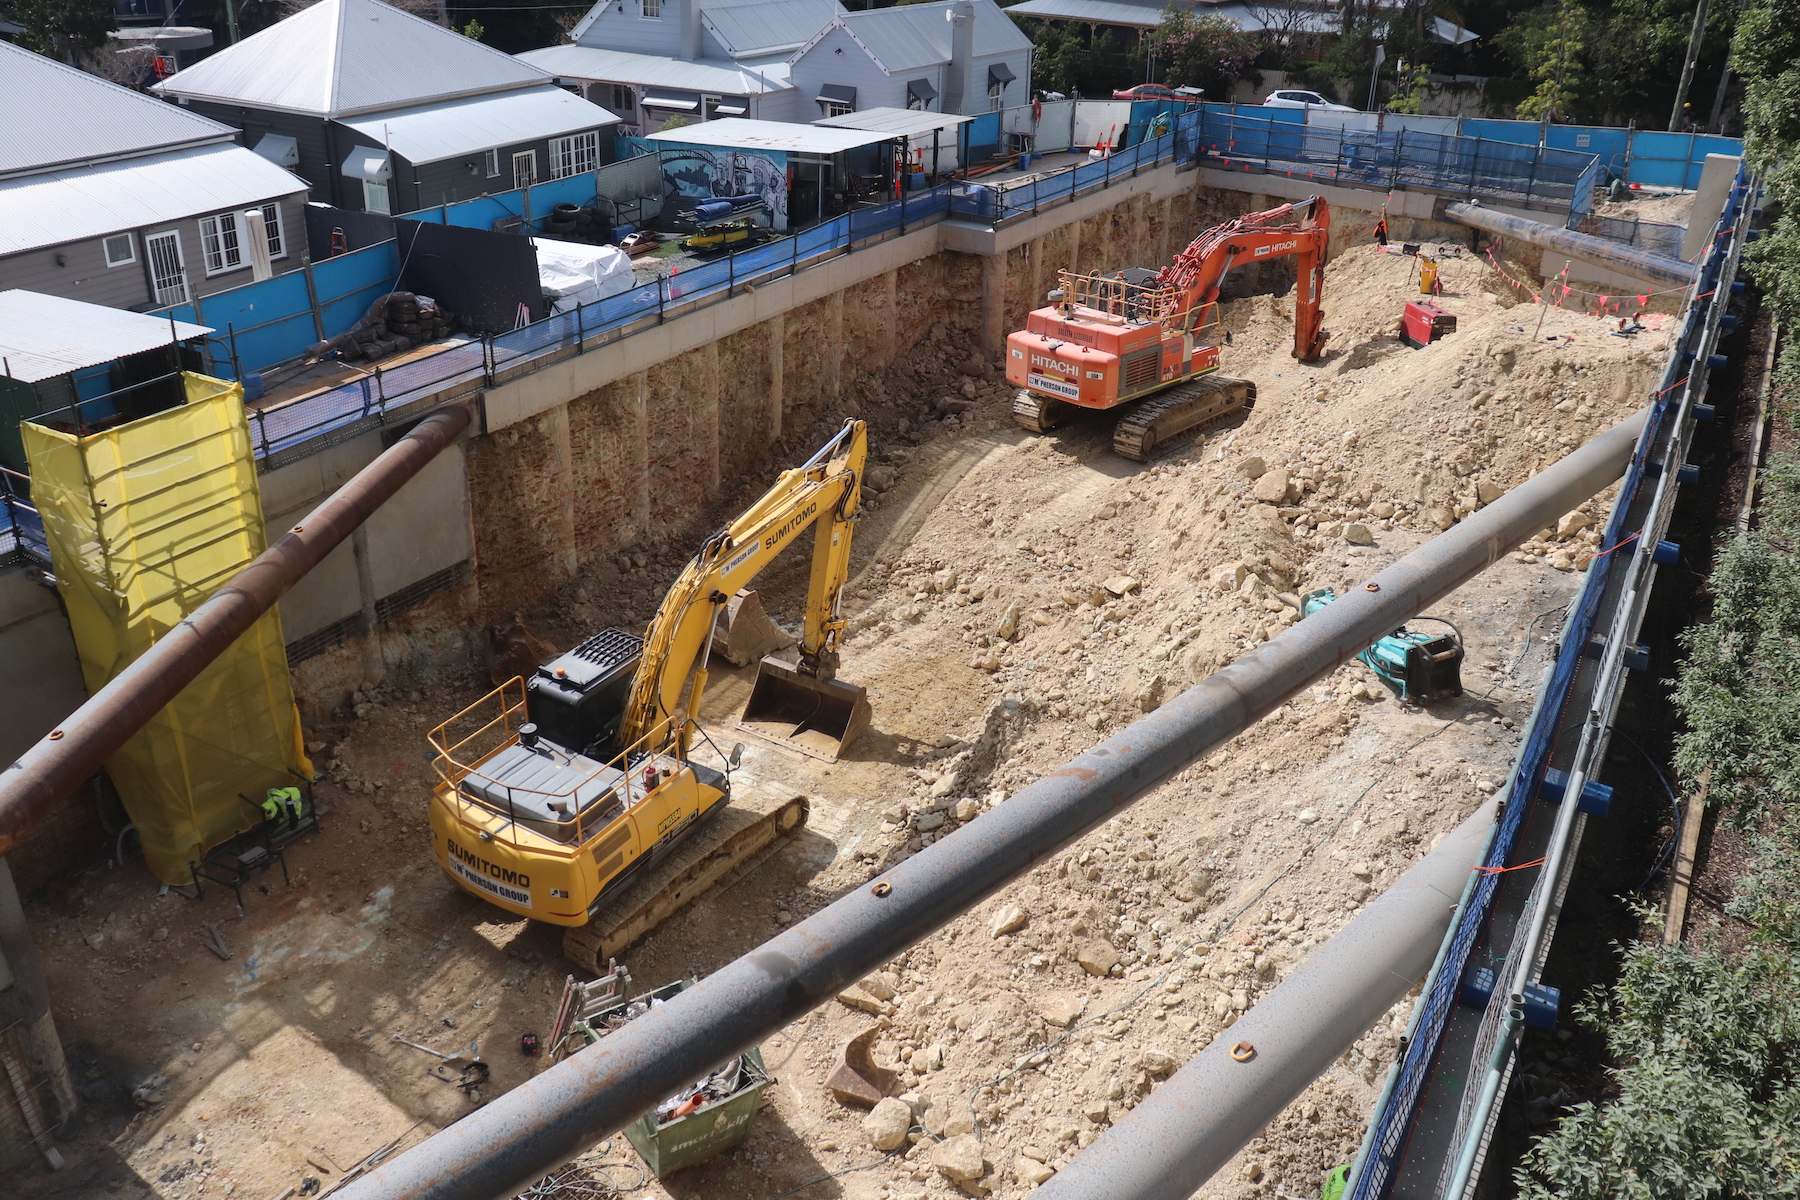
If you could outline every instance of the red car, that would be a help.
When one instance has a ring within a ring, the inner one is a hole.
[[[1178,89],[1158,84],[1141,84],[1128,89],[1116,90],[1111,94],[1114,100],[1160,100],[1198,103],[1203,98],[1200,89],[1192,88],[1182,88]]]

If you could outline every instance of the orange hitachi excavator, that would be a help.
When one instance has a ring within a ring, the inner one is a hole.
[[[1309,362],[1319,358],[1327,337],[1320,306],[1329,227],[1329,207],[1321,196],[1239,218],[1204,232],[1160,272],[1138,267],[1096,276],[1061,271],[1059,287],[1048,295],[1052,306],[1032,311],[1025,330],[1009,335],[1006,377],[1019,388],[1013,407],[1015,420],[1026,429],[1043,433],[1073,416],[1075,409],[1111,409],[1130,403],[1134,406],[1115,426],[1114,451],[1127,458],[1145,462],[1157,443],[1254,403],[1255,383],[1219,375],[1217,298],[1223,277],[1233,268],[1293,254],[1300,259],[1295,301],[1295,358]]]

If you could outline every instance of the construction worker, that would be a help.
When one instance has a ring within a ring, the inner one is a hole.
[[[296,831],[299,827],[302,811],[302,794],[298,787],[269,788],[261,807],[273,832],[280,832],[284,824]]]

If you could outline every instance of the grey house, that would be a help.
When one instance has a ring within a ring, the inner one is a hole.
[[[992,0],[946,0],[840,14],[816,33],[789,60],[789,79],[809,111],[797,119],[812,120],[877,107],[976,115],[1030,102],[1032,42]]]
[[[307,183],[238,144],[236,130],[0,41],[0,72],[8,98],[6,135],[0,137],[0,290],[21,289],[110,307],[145,309],[188,301],[252,281],[248,212],[260,211],[274,274],[299,269],[307,249],[304,217]]]
[[[155,90],[188,110],[243,129],[245,144],[270,161],[287,167],[313,185],[313,198],[344,208],[399,214],[590,171],[611,158],[612,113],[555,85],[549,74],[488,46],[376,0],[321,1],[169,78]]]
[[[696,123],[726,117],[802,122],[814,115],[788,82],[789,56],[843,10],[837,0],[599,0],[571,31],[571,43],[520,53],[519,59],[581,86],[589,99],[620,115],[633,135],[653,132],[674,115]]]

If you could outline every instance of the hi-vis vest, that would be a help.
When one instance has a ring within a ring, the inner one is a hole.
[[[269,789],[261,806],[267,819],[274,820],[281,818],[284,802],[291,807],[295,816],[299,817],[302,806],[302,794],[296,786],[276,789]]]

